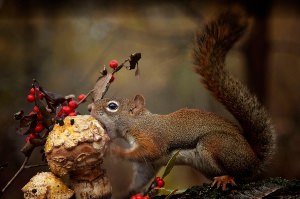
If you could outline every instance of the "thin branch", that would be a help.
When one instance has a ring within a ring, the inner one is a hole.
[[[86,95],[82,100],[78,102],[78,106],[85,101],[87,97],[89,97],[94,90],[95,89],[93,89],[89,91],[87,95],[86,93]]]
[[[47,163],[43,163],[41,164],[30,165],[26,165],[25,164],[24,169],[28,169],[32,168],[41,167],[48,166],[48,164]]]
[[[29,159],[30,158],[26,156],[23,162],[23,163],[19,169],[16,173],[6,185],[1,191],[1,196],[6,190],[12,183],[16,178],[23,170]]]

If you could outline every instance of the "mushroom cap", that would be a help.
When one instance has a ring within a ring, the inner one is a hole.
[[[50,172],[41,172],[36,175],[30,179],[30,181],[21,189],[24,193],[24,198],[27,199],[46,199],[44,198],[51,199],[67,199],[71,198],[74,193],[71,189],[70,189],[58,178],[52,173]]]
[[[52,172],[58,176],[62,176],[72,171],[81,170],[89,170],[93,171],[95,167],[100,167],[103,161],[103,157],[107,148],[110,139],[98,121],[89,115],[79,115],[77,116],[69,116],[64,119],[63,124],[64,125],[56,124],[53,129],[49,134],[45,146],[45,152],[49,167]],[[101,172],[97,172],[99,173],[95,178],[100,176]]]

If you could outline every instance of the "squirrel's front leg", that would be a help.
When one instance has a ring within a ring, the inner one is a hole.
[[[146,184],[148,183],[154,178],[160,167],[158,166],[156,166],[150,163],[144,162],[134,162],[133,165],[133,173],[131,183],[129,189],[129,194],[132,195],[137,194],[135,193],[140,193]]]

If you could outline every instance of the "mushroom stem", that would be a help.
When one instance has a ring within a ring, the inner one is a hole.
[[[76,199],[91,199],[89,198],[98,199],[110,199],[111,197],[112,190],[111,189],[111,185],[108,178],[103,174],[96,178],[91,181],[87,180],[80,180],[78,177],[70,178],[72,185],[72,187],[75,193]]]

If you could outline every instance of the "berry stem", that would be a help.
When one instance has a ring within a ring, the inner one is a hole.
[[[78,105],[78,106],[85,101],[87,97],[91,95],[91,93],[95,90],[93,89],[87,93],[85,97],[86,98],[84,98],[76,104]]]

